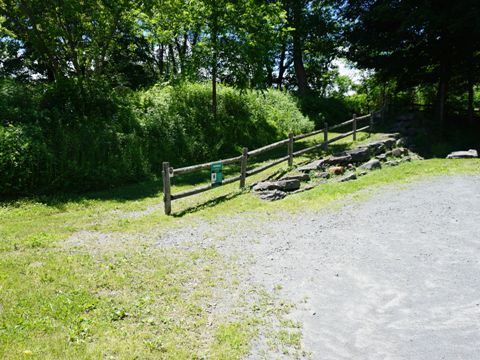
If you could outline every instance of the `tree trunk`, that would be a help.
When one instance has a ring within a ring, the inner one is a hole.
[[[171,63],[172,75],[176,75],[177,73],[177,68],[175,56],[174,51],[172,44],[169,44],[168,47],[170,59]]]
[[[277,80],[278,87],[281,91],[282,88],[285,70],[286,70],[285,67],[286,47],[286,41],[285,39],[282,45],[282,48],[280,56],[279,65],[278,79]]]
[[[159,68],[160,76],[163,76],[165,71],[164,70],[164,46],[162,43],[159,47],[158,51],[159,63]]]
[[[301,32],[302,12],[302,1],[292,1],[292,16],[293,24],[292,24],[295,29],[293,32],[293,57],[295,73],[297,81],[298,91],[302,95],[306,93],[309,88],[307,79],[307,75],[305,70],[303,58],[303,41]]]

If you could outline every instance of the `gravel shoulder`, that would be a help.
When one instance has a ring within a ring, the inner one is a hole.
[[[375,190],[366,201],[340,204],[333,209],[314,212],[306,211],[300,215],[282,214],[271,219],[256,219],[253,213],[196,225],[193,229],[172,232],[159,239],[159,245],[175,239],[174,247],[192,243],[202,246],[214,246],[226,255],[238,257],[240,265],[245,271],[244,284],[255,284],[273,292],[296,305],[289,317],[301,323],[303,336],[302,345],[304,353],[315,359],[478,359],[480,355],[480,183],[480,176],[462,176],[434,177],[402,186],[397,185]],[[255,342],[251,358],[289,358],[285,355],[271,352],[261,339]]]

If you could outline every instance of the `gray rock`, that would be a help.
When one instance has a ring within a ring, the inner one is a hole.
[[[260,182],[254,185],[252,188],[253,191],[258,192],[266,191],[270,190],[274,190],[277,188],[274,182],[270,182],[266,181],[264,182]]]
[[[395,133],[389,133],[385,134],[388,138],[392,138],[396,140],[400,138],[401,136],[402,135],[398,132],[393,132]]]
[[[411,162],[411,160],[412,160],[410,156],[406,156],[404,157],[399,161],[406,162]]]
[[[391,149],[395,146],[396,142],[396,139],[392,138],[387,138],[383,140],[381,140],[386,148]]]
[[[363,145],[361,145],[358,147],[364,148],[368,148],[370,152],[374,154],[374,155],[378,155],[385,152],[386,148],[384,142],[382,141],[377,141]]]
[[[313,175],[318,178],[327,179],[331,178],[330,177],[330,173],[326,172],[314,172]]]
[[[356,180],[357,179],[357,175],[354,173],[350,173],[352,174],[349,174],[343,177],[338,181],[343,182],[345,182],[353,180]]]
[[[381,154],[376,156],[375,158],[381,161],[385,161],[387,157],[386,152],[385,154]]]
[[[372,170],[379,169],[382,167],[380,161],[376,159],[373,159],[369,161],[360,166],[360,169],[368,170]]]
[[[393,150],[392,151],[392,156],[397,157],[401,157],[405,155],[408,155],[408,149],[404,148],[397,148]]]
[[[300,180],[296,179],[292,179],[290,180],[280,180],[276,182],[278,186],[278,189],[284,191],[292,191],[296,190],[300,188]]]
[[[406,138],[403,137],[399,139],[396,142],[396,146],[399,147],[405,147],[407,145],[407,141]]]
[[[478,158],[478,153],[476,150],[472,149],[471,149],[467,151],[457,151],[450,153],[447,157],[447,159],[451,159],[470,158]]]
[[[323,160],[316,160],[305,165],[297,169],[299,171],[303,172],[307,172],[307,173],[314,170],[318,170],[322,168],[325,164],[325,160],[321,159]]]
[[[274,190],[272,191],[268,191],[260,193],[260,198],[263,200],[269,201],[273,201],[280,200],[286,197],[287,194],[285,192],[278,190]]]
[[[276,190],[287,191],[292,191],[296,190],[300,188],[300,181],[297,179],[292,179],[288,180],[270,181],[261,182],[257,184],[253,187],[253,191],[260,192]]]
[[[370,158],[370,152],[368,147],[357,147],[357,148],[350,150],[346,152],[351,158],[351,161],[355,163],[368,161]]]
[[[308,174],[298,174],[296,175],[288,175],[280,179],[281,180],[298,180],[302,182],[303,181],[309,181],[310,179],[310,175]]]
[[[331,156],[325,160],[329,165],[346,165],[352,161],[352,157],[348,154],[346,153],[342,153],[340,154],[336,154],[332,156]]]
[[[360,177],[366,175],[368,172],[364,170],[357,172],[357,176]]]
[[[392,160],[385,162],[384,166],[385,165],[388,166],[398,166],[400,163],[400,161],[396,160]]]

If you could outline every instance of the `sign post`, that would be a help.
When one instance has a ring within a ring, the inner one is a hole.
[[[219,186],[222,184],[223,180],[223,164],[221,163],[213,163],[215,164],[211,164],[211,182],[212,186]]]

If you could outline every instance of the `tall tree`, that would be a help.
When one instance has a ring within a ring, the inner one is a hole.
[[[112,55],[122,38],[134,31],[136,24],[136,19],[135,15],[138,10],[138,4],[136,0],[121,0],[117,1],[109,0],[62,1],[50,0],[4,0],[0,15],[5,18],[4,25],[15,37],[3,38],[3,43],[15,41],[22,49],[24,56],[32,59],[33,71],[46,76],[50,81],[62,76],[88,76],[92,74],[101,74],[108,66]],[[135,48],[135,42],[130,40],[128,49]]]
[[[465,54],[468,47],[471,54],[479,50],[477,40],[465,41],[469,38],[476,39],[480,34],[476,19],[480,14],[480,2],[471,0],[453,2],[449,1],[421,2],[410,0],[393,1],[381,0],[353,0],[343,3],[343,15],[346,22],[345,33],[349,41],[348,56],[361,67],[375,69],[379,75],[385,79],[395,79],[401,88],[407,88],[423,84],[437,83],[437,113],[440,126],[445,120],[445,104],[446,106],[451,78],[459,74],[456,64],[465,63]]]
[[[328,85],[324,80],[326,74],[332,70],[332,62],[338,53],[338,49],[340,45],[339,29],[334,2],[327,0],[284,0],[283,4],[288,20],[281,35],[281,42],[276,55],[278,74],[276,81],[279,88],[286,86],[297,90],[300,95],[304,95],[310,90],[323,92]]]

